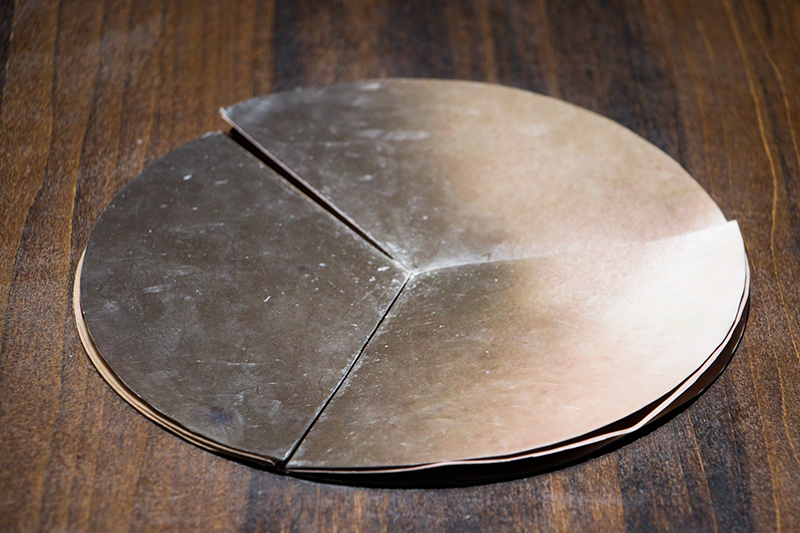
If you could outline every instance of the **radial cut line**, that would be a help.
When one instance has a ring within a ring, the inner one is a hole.
[[[261,146],[244,131],[239,129],[227,116],[223,110],[219,110],[222,116],[233,128],[228,134],[229,138],[250,154],[265,164],[279,176],[288,182],[314,203],[340,221],[388,258],[398,262],[392,255],[371,236],[344,213],[312,188],[268,152],[265,148]],[[401,265],[406,269],[406,265]]]
[[[286,465],[290,462],[295,453],[315,424],[347,379],[366,348],[386,318],[413,276],[413,274],[408,274],[402,286],[366,340],[356,356],[339,382],[327,399],[307,428],[301,437],[297,440],[284,461],[280,465],[281,469],[286,469]]]

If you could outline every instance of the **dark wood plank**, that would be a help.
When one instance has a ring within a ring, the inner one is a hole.
[[[3,2],[0,27],[0,158],[0,308],[6,310],[0,328],[0,530],[332,530],[733,530],[800,530],[800,244],[800,69],[800,5],[791,0],[634,1],[468,0],[445,2],[372,0],[335,2],[260,0],[225,2],[156,1],[50,2]],[[77,260],[95,222],[116,192],[154,159],[208,131],[223,128],[217,108],[258,94],[301,86],[383,76],[441,77],[493,81],[557,96],[609,116],[641,134],[681,162],[742,227],[753,270],[752,307],[745,337],[729,368],[704,396],[666,423],[619,448],[561,470],[502,483],[442,490],[381,490],[319,484],[271,474],[206,453],[147,422],[108,388],[84,355],[72,319],[70,292]]]

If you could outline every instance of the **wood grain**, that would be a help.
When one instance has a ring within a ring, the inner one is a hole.
[[[643,530],[800,531],[800,173],[800,4],[792,0],[453,1],[338,0],[333,2],[258,0],[220,2],[107,0],[103,1],[4,1],[0,10],[0,159],[0,306],[6,311],[0,326],[0,531],[233,530]],[[91,365],[78,340],[71,310],[70,287],[79,255],[96,220],[115,194],[152,160],[210,130],[224,128],[217,109],[257,94],[301,86],[384,76],[457,78],[491,81],[553,95],[609,116],[650,140],[684,165],[742,229],[753,268],[751,311],[745,338],[728,369],[706,394],[668,422],[617,449],[561,470],[497,484],[441,490],[380,490],[321,484],[266,473],[204,452],[149,423],[111,391]]]

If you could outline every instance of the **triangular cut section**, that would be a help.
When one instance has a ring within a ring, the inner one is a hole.
[[[462,266],[414,275],[344,383],[288,464],[288,468],[315,469],[402,467],[519,454],[581,437],[651,405],[693,377],[725,345],[741,315],[747,284],[746,258],[737,223],[657,241],[592,252]]]
[[[510,88],[470,82],[395,79],[362,82],[273,94],[237,104],[222,111],[223,118],[293,178],[315,192],[320,202],[333,209],[409,269],[424,270],[471,263],[567,253],[659,239],[724,224],[726,220],[709,196],[674,160],[637,135],[607,119],[561,101]]]
[[[113,200],[90,237],[80,278],[81,323],[85,319],[84,341],[89,351],[102,357],[101,370],[124,397],[137,396],[132,403],[149,407],[146,414],[200,444],[275,463],[283,462],[333,393],[407,279],[406,271],[263,166],[224,134],[211,134],[177,149],[148,167]]]

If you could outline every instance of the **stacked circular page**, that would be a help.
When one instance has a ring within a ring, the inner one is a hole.
[[[378,80],[274,94],[238,104],[221,111],[233,133],[205,135],[151,164],[116,197],[93,230],[76,279],[75,308],[82,340],[92,360],[113,388],[145,415],[200,446],[299,475],[380,479],[420,471],[446,482],[449,476],[493,477],[504,468],[545,468],[581,455],[640,428],[699,393],[723,370],[742,334],[750,275],[740,230],[677,163],[645,140],[607,119],[558,100],[495,85],[436,80]]]

